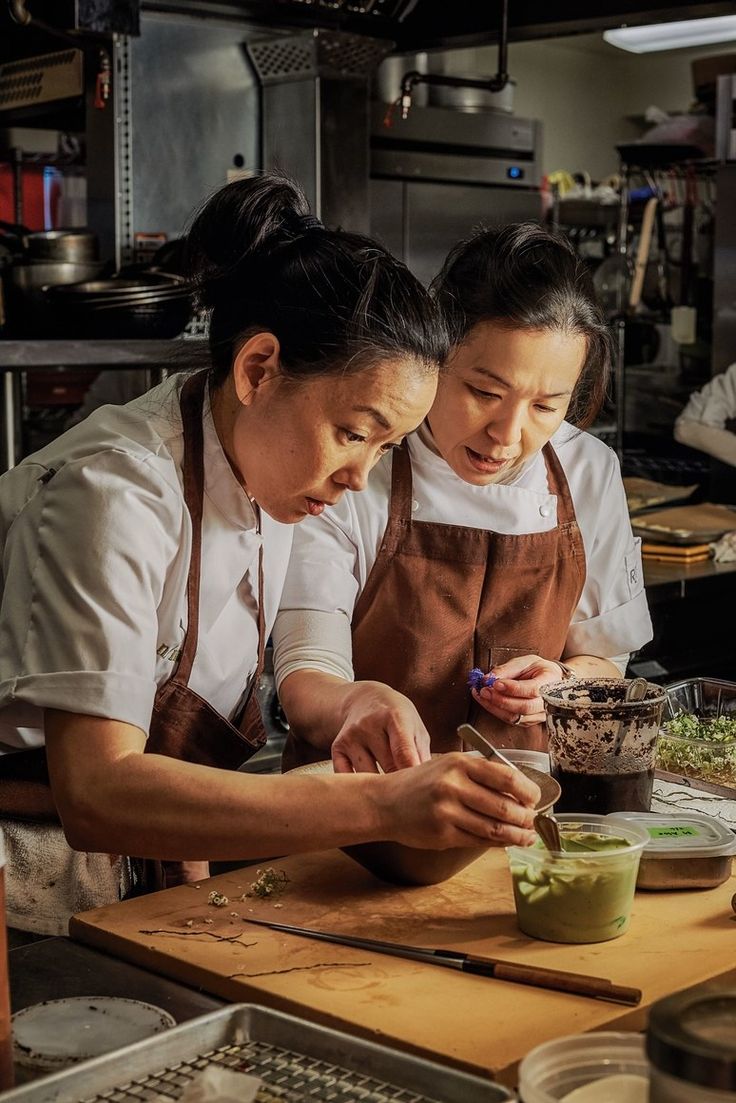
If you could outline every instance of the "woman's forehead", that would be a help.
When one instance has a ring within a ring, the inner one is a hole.
[[[559,330],[547,330],[509,327],[491,323],[479,323],[457,349],[451,363],[455,369],[511,387],[522,384],[547,387],[550,394],[569,391],[581,372],[587,350],[587,340],[583,335]]]

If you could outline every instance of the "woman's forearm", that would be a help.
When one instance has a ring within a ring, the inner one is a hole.
[[[291,777],[256,775],[215,769],[143,752],[145,737],[136,728],[113,721],[56,713],[47,721],[47,747],[53,792],[69,842],[75,849],[169,859],[206,859],[235,860],[332,847],[381,837],[384,832],[375,775],[356,775],[345,777],[303,775]]]
[[[279,689],[279,698],[290,725],[301,739],[305,740],[317,749],[325,751],[327,758],[333,742],[344,722],[347,710],[355,692],[355,683],[316,670],[302,669],[289,674],[281,683]]]
[[[70,844],[74,849],[170,860],[241,860],[289,854],[389,839],[415,846],[447,848],[489,842],[528,845],[538,790],[528,779],[504,766],[456,754],[390,773],[306,774],[269,777],[210,768],[144,752],[146,737],[142,730],[118,721],[48,710],[46,714],[47,753],[53,794]]]

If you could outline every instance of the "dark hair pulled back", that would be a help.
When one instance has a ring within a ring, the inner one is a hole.
[[[509,327],[556,331],[583,336],[588,344],[582,370],[571,399],[567,420],[584,429],[593,422],[606,396],[612,355],[612,338],[597,300],[588,269],[565,238],[556,236],[532,223],[521,223],[482,231],[454,247],[432,285],[432,291],[445,316],[453,345],[462,344],[475,326],[483,322],[492,322]]]
[[[326,228],[310,214],[308,201],[299,186],[286,177],[268,174],[237,180],[215,193],[196,216],[187,238],[187,266],[201,305],[210,310],[210,344],[215,384],[222,383],[243,340],[258,331],[270,331],[279,339],[283,373],[292,380],[339,372],[353,373],[385,359],[411,357],[426,371],[436,371],[449,350],[447,332],[436,304],[421,283],[381,245],[366,236]]]

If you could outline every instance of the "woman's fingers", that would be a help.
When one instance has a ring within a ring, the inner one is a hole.
[[[361,773],[378,773],[379,769],[376,758],[359,745],[343,745],[338,747],[333,744],[332,753],[333,767],[336,773],[346,773],[350,772]]]
[[[547,684],[546,679],[543,677],[530,680],[499,679],[489,690],[497,694],[499,699],[508,697],[515,699],[531,699],[538,698],[541,686]]]
[[[473,756],[468,756],[466,764],[467,776],[487,793],[496,794],[500,793],[512,798],[517,805],[533,809],[541,798],[540,788],[520,770]],[[481,810],[475,802],[473,806],[477,810]]]
[[[460,830],[457,842],[453,845],[462,846],[476,846],[484,842],[499,846],[515,845],[520,846],[530,846],[536,841],[537,837],[534,831],[503,822],[488,820],[487,818],[469,813],[466,822]]]
[[[517,656],[508,660],[504,663],[493,666],[493,673],[500,679],[513,678],[517,678],[523,674],[526,670],[540,662],[545,662],[539,655],[532,654],[521,656]]]
[[[521,699],[507,698],[503,706],[493,695],[493,689],[488,696],[485,689],[478,692],[473,690],[473,697],[482,708],[503,722],[512,725],[520,723],[526,725],[545,722],[545,714],[541,698],[527,699]]]

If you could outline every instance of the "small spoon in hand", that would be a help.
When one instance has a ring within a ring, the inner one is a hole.
[[[505,756],[476,729],[471,724],[462,724],[457,729],[457,734],[463,742],[470,744],[474,749],[478,751],[488,759],[497,759],[513,769],[518,770],[518,766]]]
[[[537,814],[534,818],[534,827],[541,838],[546,848],[551,852],[561,853],[563,849],[561,839],[558,822],[552,814],[544,812]]]

